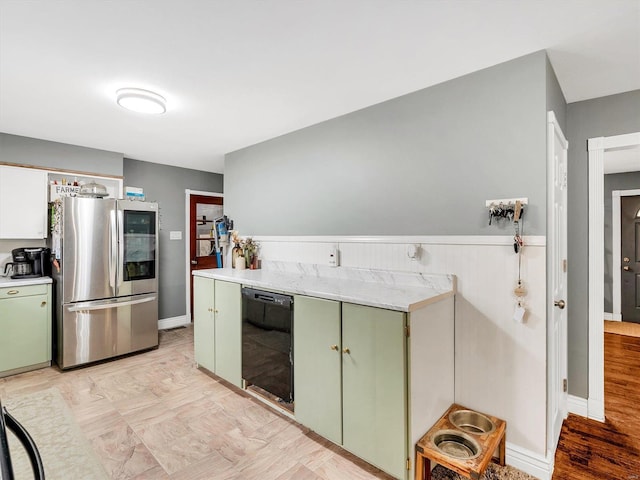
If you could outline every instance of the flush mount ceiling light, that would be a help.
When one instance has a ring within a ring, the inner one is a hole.
[[[129,110],[141,113],[150,114],[161,114],[166,112],[166,99],[157,93],[147,90],[135,88],[123,88],[116,91],[118,105]]]

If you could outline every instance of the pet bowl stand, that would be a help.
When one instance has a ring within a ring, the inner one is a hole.
[[[415,449],[416,453],[415,466],[415,480],[431,480],[431,461],[472,480],[478,480],[492,460],[500,465],[505,465],[506,425],[505,421],[493,416],[484,414],[494,423],[495,429],[488,433],[474,433],[470,435],[468,431],[456,427],[449,419],[450,414],[459,410],[470,410],[460,405],[454,403],[416,444]],[[455,430],[468,434],[476,440],[480,447],[480,454],[474,458],[458,458],[448,455],[437,448],[433,441],[433,436],[444,430]],[[498,450],[497,459],[492,455]]]

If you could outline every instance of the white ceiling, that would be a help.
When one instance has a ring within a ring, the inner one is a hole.
[[[0,0],[0,131],[119,152],[130,158],[223,173],[223,154],[328,119],[542,49],[547,50],[568,103],[640,88],[640,0],[169,0]],[[115,90],[123,86],[152,89],[168,99],[168,112],[159,116],[141,116],[116,106]]]

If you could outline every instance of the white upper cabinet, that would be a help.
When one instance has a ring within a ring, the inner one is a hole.
[[[47,214],[48,210],[47,201],[47,172],[42,170],[0,165],[0,239],[42,239],[47,237]]]

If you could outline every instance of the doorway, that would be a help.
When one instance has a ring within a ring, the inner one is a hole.
[[[216,241],[216,221],[223,216],[223,195],[216,193],[186,190],[185,206],[186,210],[186,229],[188,236],[186,243],[186,252],[187,274],[186,289],[187,317],[191,322],[193,318],[193,270],[208,269],[222,267],[222,260],[224,252],[221,252],[221,247]]]
[[[604,190],[605,156],[613,157],[621,153],[631,153],[631,162],[637,162],[636,154],[640,154],[640,132],[615,136],[591,138],[588,141],[588,186],[589,194],[588,243],[589,247],[588,274],[589,281],[588,296],[588,311],[589,321],[588,344],[589,357],[588,364],[588,385],[587,416],[592,419],[604,422],[605,418],[604,405],[604,269],[605,262],[604,245]]]

